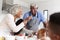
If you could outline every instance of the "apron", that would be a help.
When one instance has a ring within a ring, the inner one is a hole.
[[[34,31],[35,32],[37,32],[39,27],[38,28],[39,23],[38,16],[36,17],[33,17],[27,24],[27,28]],[[30,13],[29,16],[31,16]],[[38,13],[36,14],[38,15]]]

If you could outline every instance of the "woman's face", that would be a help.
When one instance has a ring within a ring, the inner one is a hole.
[[[16,15],[18,19],[19,18],[20,18],[22,14],[22,9],[19,9]]]

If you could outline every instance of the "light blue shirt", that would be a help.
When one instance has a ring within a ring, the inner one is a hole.
[[[32,15],[32,21],[35,17],[36,18],[39,20],[39,25],[40,23],[41,22],[45,22],[46,21],[42,13],[41,12],[37,12],[36,15],[37,16],[33,16],[31,12],[30,11],[24,14],[23,19],[25,19],[31,15]],[[29,16],[29,14],[30,14],[30,15]]]
[[[41,22],[45,22],[45,19],[41,12],[37,12],[35,16],[34,17],[30,11],[26,13],[25,13],[23,17],[23,19],[25,19],[30,16],[32,16],[32,18],[27,24],[27,28],[35,31],[36,30],[37,32],[38,26],[40,23]]]

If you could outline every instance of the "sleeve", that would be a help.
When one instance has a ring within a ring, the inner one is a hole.
[[[7,23],[9,28],[10,26],[10,28],[13,32],[17,32],[23,28],[24,27],[24,23],[22,23],[24,22],[20,23],[17,27],[14,21],[14,18],[13,17],[9,15],[8,17],[7,15]]]
[[[26,19],[28,17],[28,13],[25,13],[23,17],[23,19]]]
[[[41,22],[45,22],[46,21],[45,18],[41,12],[40,15],[40,20]]]
[[[15,24],[16,24],[17,27],[19,24],[23,22],[23,19],[19,19]]]

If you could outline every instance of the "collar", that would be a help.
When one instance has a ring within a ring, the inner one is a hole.
[[[36,15],[33,17],[37,17],[38,16],[36,11]],[[31,12],[32,11],[28,12],[31,13],[29,14],[33,16]]]

